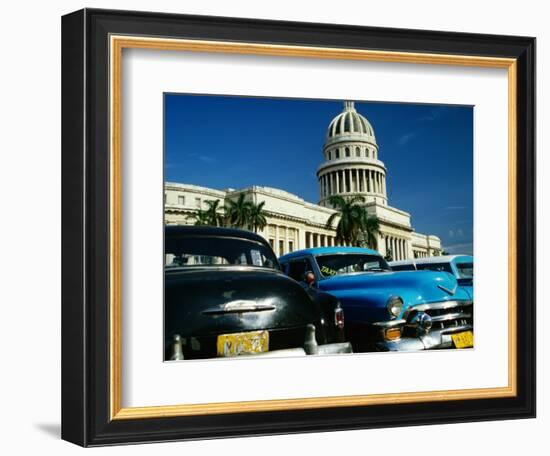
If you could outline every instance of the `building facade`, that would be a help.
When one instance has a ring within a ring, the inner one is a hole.
[[[366,200],[364,204],[369,214],[378,218],[380,227],[377,237],[377,249],[384,257],[389,253],[394,260],[440,255],[442,250],[440,239],[436,236],[417,233],[412,227],[410,214],[389,205],[386,190],[386,167],[378,157],[378,150],[374,130],[368,120],[357,112],[353,102],[344,102],[344,110],[333,119],[329,125],[323,151],[323,161],[317,171],[320,198],[318,204],[307,202],[298,196],[282,190],[268,187],[254,186],[242,189],[230,189],[220,190],[180,183],[165,182],[165,224],[194,224],[193,213],[198,209],[207,209],[205,201],[219,199],[221,207],[226,200],[236,200],[240,194],[245,194],[245,199],[258,204],[263,201],[267,224],[259,233],[269,241],[278,256],[295,250],[312,247],[336,245],[336,221],[331,230],[326,227],[327,220],[334,212],[328,200],[333,195],[348,197],[359,194]]]

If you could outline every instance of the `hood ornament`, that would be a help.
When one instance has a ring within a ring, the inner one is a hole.
[[[457,286],[455,286],[452,290],[443,286],[443,285],[438,284],[437,287],[439,288],[450,295],[454,295],[456,292]]]

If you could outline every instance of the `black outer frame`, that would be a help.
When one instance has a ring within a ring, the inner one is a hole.
[[[535,54],[535,38],[304,23],[90,9],[84,9],[62,17],[62,438],[82,446],[91,446],[158,441],[372,428],[535,417]],[[517,397],[508,398],[361,406],[269,412],[254,412],[199,416],[109,421],[109,74],[108,38],[110,34],[131,35],[313,46],[517,58],[517,94],[517,221],[517,286],[518,294],[517,313]]]

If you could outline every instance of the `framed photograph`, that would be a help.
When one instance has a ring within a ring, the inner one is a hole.
[[[535,38],[86,9],[62,17],[62,228],[62,438],[83,446],[284,433],[307,432],[535,417]]]

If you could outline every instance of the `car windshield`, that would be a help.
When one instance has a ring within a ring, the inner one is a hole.
[[[165,240],[165,268],[200,267],[207,267],[225,265],[241,266],[245,265],[276,269],[280,269],[277,260],[271,249],[262,243],[251,240],[233,237],[203,236],[167,236]]]
[[[362,272],[378,272],[391,270],[386,261],[381,257],[377,255],[361,254],[335,254],[333,255],[319,255],[315,257],[322,276],[327,277],[338,275]]]
[[[469,262],[471,263],[457,263],[456,265],[458,272],[459,278],[469,279],[473,278],[473,263]]]

